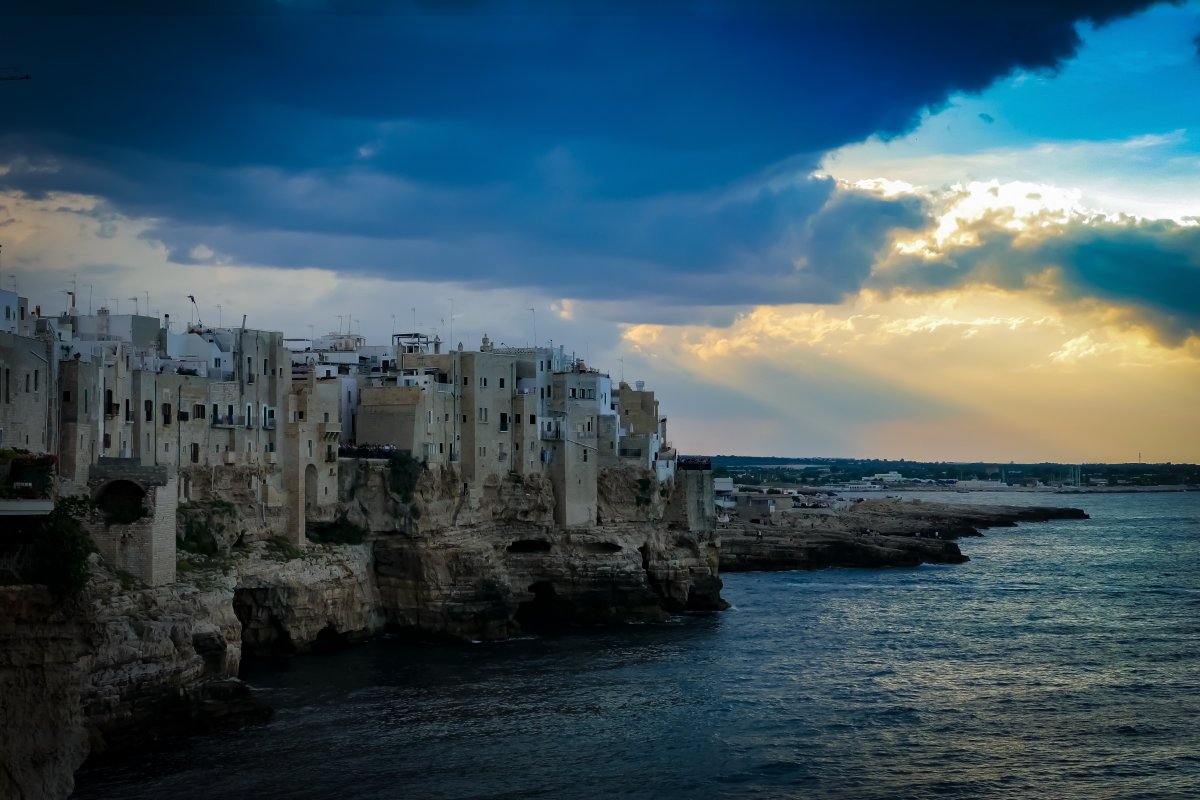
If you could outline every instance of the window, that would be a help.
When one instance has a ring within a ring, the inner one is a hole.
[[[269,360],[264,358],[263,363],[263,376],[269,376],[270,372],[269,367]]]
[[[577,391],[575,387],[571,387],[569,390],[569,396],[572,400],[577,398]]]
[[[171,403],[162,403],[162,411],[163,425],[166,426],[171,424]]]
[[[111,446],[111,434],[107,433],[104,433],[103,438],[103,448],[108,450]]]
[[[146,422],[153,422],[153,401],[148,399],[144,401],[144,413]]]
[[[487,388],[487,377],[481,377],[477,380],[479,380],[479,388]]]
[[[499,388],[505,388],[505,378],[501,377],[500,379],[499,377]]]
[[[170,443],[168,442],[164,442],[164,452],[169,452],[170,447]]]
[[[469,376],[464,375],[463,380],[463,385],[468,387],[469,383]]]
[[[220,358],[218,357],[214,359],[214,369],[219,369],[221,365]]]
[[[88,389],[84,389],[84,411],[85,415],[88,414],[89,404],[89,398],[90,394]]]
[[[545,399],[545,388],[543,387],[539,387],[539,398],[541,399]]]
[[[35,369],[33,376],[33,387],[35,392],[39,390],[39,371]]]
[[[439,442],[438,446],[439,450],[439,454],[444,454],[444,443],[440,442]]]
[[[449,411],[445,413],[444,421],[447,422],[450,420],[450,416]]]
[[[307,446],[308,456],[311,457],[313,456],[313,442],[311,439],[307,441]]]
[[[536,415],[534,414],[530,414],[529,417],[529,423],[532,427],[532,425],[536,425]]]
[[[190,446],[190,459],[192,463],[199,463],[200,445],[197,443],[192,443]]]
[[[192,417],[195,419],[205,419],[206,413],[206,407],[202,404],[194,404],[192,412]]]
[[[428,425],[432,423],[432,412],[431,410],[427,410],[427,417],[426,421]]]
[[[581,450],[582,459],[581,457],[582,462],[588,462],[588,451],[586,447]]]
[[[324,412],[323,417],[323,421],[327,424],[330,420],[330,416],[328,412]]]
[[[516,414],[514,418],[514,421],[516,425],[522,424],[521,423],[521,416],[520,414]]]
[[[503,432],[508,431],[509,427],[508,414],[501,411],[500,418],[499,430]]]
[[[133,422],[131,407],[131,402],[127,397],[124,401],[124,418],[126,422]]]
[[[486,456],[486,446],[480,446],[479,451],[479,455],[482,456]]]
[[[463,413],[461,422],[464,424],[468,423],[467,422],[467,415]]]
[[[64,403],[69,403],[71,400],[71,391],[63,391],[63,396],[62,398]]]
[[[477,410],[478,421],[482,423],[488,423],[488,409],[482,407]]]

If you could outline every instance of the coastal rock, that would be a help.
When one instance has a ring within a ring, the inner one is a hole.
[[[467,639],[497,639],[531,631],[582,625],[661,620],[670,612],[685,610],[715,610],[727,607],[720,597],[716,539],[706,534],[677,534],[653,525],[606,525],[584,531],[565,531],[540,528],[500,527],[453,532],[425,541],[392,538],[376,541],[376,566],[380,595],[390,623],[403,629]]]
[[[779,533],[776,529],[758,539],[758,531],[747,530],[734,534],[726,531],[721,544],[721,566],[724,571],[764,571],[798,569],[819,569],[831,567],[914,567],[924,563],[962,563],[968,560],[953,541],[944,540],[870,534],[866,535],[832,531],[799,531]]]
[[[238,561],[231,606],[241,625],[241,645],[249,652],[305,652],[315,646],[330,646],[379,633],[383,623],[379,597],[373,578],[372,548],[368,545],[310,545],[303,554],[284,554],[266,547],[258,557]]]
[[[89,627],[81,608],[62,604],[42,586],[9,586],[0,588],[0,723],[0,797],[24,800],[68,797],[74,786],[74,772],[88,755],[88,736],[79,700],[86,667],[84,663],[92,645]]]

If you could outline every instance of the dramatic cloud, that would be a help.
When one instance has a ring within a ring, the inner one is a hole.
[[[873,134],[898,135],[952,92],[977,90],[1014,69],[1052,68],[1076,50],[1081,18],[1102,22],[1145,6],[1146,2],[1079,2],[1044,4],[985,3],[947,13],[946,4],[714,2],[556,4],[550,2],[255,4],[232,16],[219,3],[196,16],[161,14],[156,3],[117,7],[150,13],[71,17],[72,3],[39,7],[50,16],[5,18],[6,58],[34,74],[34,81],[5,88],[0,187],[39,197],[55,191],[93,195],[130,218],[152,220],[143,235],[163,242],[174,260],[335,269],[422,281],[434,274],[483,285],[549,287],[562,296],[607,298],[652,297],[699,305],[838,299],[860,284],[890,228],[916,225],[913,202],[840,196],[826,180],[807,177],[826,151]]]
[[[893,255],[869,283],[872,287],[914,292],[929,292],[974,285],[1031,290],[1059,303],[1093,302],[1113,309],[1115,320],[1149,327],[1164,343],[1178,345],[1190,337],[1200,336],[1200,225],[1160,221],[1068,219],[1030,227],[1027,220],[1014,227],[1013,215],[994,212],[975,222],[962,225],[940,249]]]

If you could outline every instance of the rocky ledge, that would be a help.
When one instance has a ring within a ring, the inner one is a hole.
[[[802,569],[819,569],[829,567],[911,567],[926,563],[962,563],[968,560],[953,540],[966,536],[981,536],[980,529],[1059,519],[1086,519],[1088,515],[1078,508],[996,506],[971,506],[890,499],[846,503],[843,507],[785,510],[767,524],[741,524],[721,531],[720,568],[724,572]]]

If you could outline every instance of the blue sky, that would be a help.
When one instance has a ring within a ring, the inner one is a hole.
[[[1091,429],[1050,443],[1043,428],[1008,430],[1007,407],[954,413],[952,397],[905,384],[881,365],[901,362],[889,331],[929,329],[922,345],[946,353],[948,332],[981,342],[955,321],[915,323],[952,301],[981,319],[1056,319],[1032,329],[1009,324],[1010,337],[955,356],[974,363],[1037,347],[1021,374],[1058,386],[1038,363],[1087,368],[1100,386],[1117,363],[1161,376],[1179,414],[1193,400],[1200,324],[1200,181],[1200,3],[1101,2],[948,4],[663,2],[274,3],[262,0],[231,15],[210,4],[200,16],[160,13],[154,4],[109,5],[125,13],[80,18],[70,2],[39,5],[36,18],[7,3],[0,35],[0,61],[34,74],[34,81],[0,84],[0,244],[4,245],[4,276],[51,306],[76,274],[114,304],[151,288],[153,309],[187,317],[186,294],[278,328],[306,317],[321,329],[350,314],[372,338],[387,337],[394,315],[448,331],[452,296],[460,334],[529,339],[532,328],[625,369],[653,370],[694,450],[827,454],[994,457],[1118,458],[1127,445],[1095,441]],[[849,367],[806,332],[870,329],[878,360]],[[792,404],[772,404],[727,377],[778,369]],[[1196,445],[1173,444],[1161,424],[1151,432],[1175,460],[1200,458]],[[717,437],[708,422],[720,408],[746,435]],[[736,341],[723,365],[693,344]],[[1100,410],[1137,416],[1137,398]],[[1042,411],[1049,424],[1082,398]]]

